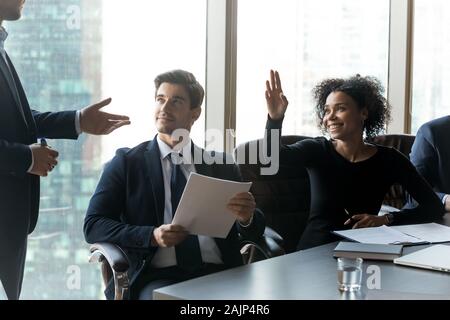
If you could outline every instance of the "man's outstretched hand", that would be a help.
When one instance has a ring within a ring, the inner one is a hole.
[[[123,126],[131,123],[128,116],[112,114],[101,111],[102,108],[110,104],[113,99],[109,98],[100,102],[84,108],[81,110],[80,119],[80,128],[82,132],[95,135],[106,135]]]

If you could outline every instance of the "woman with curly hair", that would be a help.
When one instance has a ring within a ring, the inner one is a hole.
[[[308,248],[339,240],[330,231],[348,228],[359,228],[427,222],[440,218],[444,213],[442,204],[429,186],[406,157],[395,149],[365,142],[365,137],[373,137],[383,130],[390,117],[390,106],[383,95],[383,88],[379,81],[371,77],[355,76],[347,79],[327,79],[318,84],[313,90],[316,103],[316,111],[321,129],[329,138],[321,137],[303,140],[292,145],[280,146],[280,163],[283,165],[304,166],[309,175],[311,188],[311,205],[308,223],[298,245],[298,250]],[[270,80],[266,82],[266,99],[269,116],[266,127],[266,139],[270,140],[272,129],[281,129],[288,102],[282,91],[280,78],[278,72],[271,71]],[[405,209],[382,216],[378,216],[384,197],[391,186],[396,183],[401,184],[419,204],[415,209]]]

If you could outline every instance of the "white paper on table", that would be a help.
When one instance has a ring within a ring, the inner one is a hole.
[[[229,201],[236,193],[248,192],[251,186],[251,182],[245,183],[219,179],[198,174],[192,172],[190,175],[171,224],[182,225],[189,233],[219,238],[226,238],[233,225],[236,220],[235,216],[226,208]]]
[[[423,240],[403,233],[390,227],[384,226],[384,225],[379,227],[367,228],[354,229],[337,231],[332,232],[345,238],[362,243],[383,244],[416,244],[423,243]]]
[[[435,223],[428,223],[424,224],[419,224],[390,227],[405,234],[410,235],[414,237],[419,238],[429,243],[435,243],[450,242],[450,227],[442,225]]]

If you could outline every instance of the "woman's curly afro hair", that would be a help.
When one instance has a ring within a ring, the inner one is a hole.
[[[384,89],[379,80],[374,77],[362,77],[358,75],[345,79],[325,79],[313,88],[313,93],[316,104],[316,111],[319,121],[319,125],[324,132],[323,121],[325,113],[325,106],[327,97],[334,92],[342,92],[352,97],[360,109],[367,108],[368,112],[368,117],[364,124],[364,130],[367,138],[373,137],[383,131],[386,123],[390,121],[390,113],[391,107],[386,99],[383,95]]]

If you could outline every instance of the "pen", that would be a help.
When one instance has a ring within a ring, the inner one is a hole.
[[[41,138],[40,141],[41,146],[45,147],[48,146],[47,142],[45,138]]]
[[[344,209],[345,213],[349,216],[349,218],[352,222],[356,222],[355,221],[352,216],[345,207]]]

